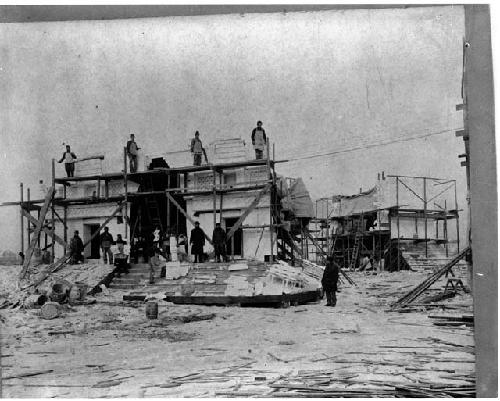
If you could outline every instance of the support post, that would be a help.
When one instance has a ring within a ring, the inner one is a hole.
[[[20,183],[20,252],[24,254],[24,227],[23,208],[23,198],[24,196],[23,191],[24,193],[23,187],[23,183]]]
[[[213,166],[212,170],[213,180],[212,190],[213,194],[213,229],[215,229],[216,224],[217,220],[216,197],[216,170]]]
[[[269,229],[270,233],[270,262],[272,263],[274,259],[274,253],[273,246],[274,248],[273,239],[273,207],[272,194],[273,190],[272,187],[269,196],[270,210],[269,214],[270,214],[269,220],[270,218],[270,225]],[[267,158],[267,163],[268,179],[271,178],[270,156],[269,147],[269,143],[267,140],[266,144]]]
[[[450,256],[449,255],[448,238],[447,218],[448,214],[447,204],[447,201],[445,199],[444,203],[445,207],[445,218],[443,224],[443,232],[445,241],[445,245],[446,257]]]
[[[64,237],[63,235],[64,242],[68,243],[67,242],[67,207],[68,206],[64,205],[63,214],[63,223]],[[67,251],[67,247],[64,247],[64,255],[66,255]]]
[[[223,191],[221,191],[220,196],[220,206],[219,221],[221,224],[222,226],[223,214],[222,216],[223,206]],[[223,173],[222,170],[219,174],[219,179],[220,187],[222,190],[223,184]]]
[[[455,179],[454,186],[455,208],[457,214],[456,223],[457,246],[457,255],[460,251],[460,239],[459,220],[458,203],[457,196],[457,192],[456,181]]]
[[[123,218],[124,230],[124,238],[126,239],[128,238],[127,234],[128,230],[127,231],[128,217],[128,200],[127,196],[128,190],[127,181],[127,150],[125,146],[123,150],[123,154],[124,166],[123,172],[124,188],[125,193],[124,198]]]
[[[400,228],[399,207],[399,177],[396,176],[396,203],[397,223],[397,269],[399,272],[400,266]]]
[[[423,184],[424,212],[424,226],[425,246],[425,253],[426,259],[428,256],[428,246],[427,241],[428,237],[427,216],[427,192],[426,183],[426,179],[424,176],[423,180]]]
[[[51,185],[54,198],[55,196],[55,160],[56,159],[52,158],[52,178]],[[51,208],[51,228],[55,234],[56,230],[55,229],[55,215],[54,206],[52,203]],[[51,247],[51,261],[55,260],[55,242],[53,239]]]
[[[31,199],[30,192],[30,188],[27,188],[27,213],[31,215],[31,205],[30,201]],[[28,243],[31,243],[31,227],[29,219],[27,222],[26,234],[27,234]]]
[[[165,234],[168,234],[168,238],[170,238],[171,233],[172,235],[171,224],[170,204],[170,201],[167,196],[166,200],[167,204],[166,216],[167,222],[167,233],[163,233],[163,234],[165,238]],[[170,179],[170,172],[168,172],[167,179],[167,188],[170,189],[171,180]]]

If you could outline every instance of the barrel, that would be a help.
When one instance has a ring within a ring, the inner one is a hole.
[[[146,317],[149,319],[157,319],[158,317],[158,303],[156,302],[147,302],[146,307]]]
[[[55,318],[59,316],[60,312],[60,311],[58,303],[54,302],[48,302],[41,306],[40,316],[44,319],[50,320]]]
[[[64,286],[59,283],[57,283],[52,286],[52,290],[49,297],[51,301],[56,302],[63,302],[66,298],[66,294],[64,290]]]

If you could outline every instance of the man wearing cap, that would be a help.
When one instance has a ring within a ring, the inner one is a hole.
[[[254,147],[256,159],[262,159],[263,157],[264,150],[267,142],[265,131],[262,127],[262,123],[263,122],[259,121],[257,123],[257,127],[253,129],[252,134],[252,143]]]
[[[205,235],[204,231],[200,227],[200,223],[195,221],[195,228],[191,230],[190,244],[192,245],[191,252],[194,257],[194,261],[195,263],[199,262],[203,262],[203,249],[205,242]]]
[[[103,258],[104,264],[107,264],[109,258],[109,264],[113,264],[113,255],[111,249],[111,247],[113,243],[113,238],[111,234],[109,232],[109,228],[105,226],[104,231],[104,232],[101,236],[101,246],[103,254]]]
[[[135,141],[135,137],[134,134],[130,134],[130,139],[127,143],[126,149],[129,160],[130,172],[133,173],[137,172],[137,160],[138,150],[140,149]]]
[[[79,238],[79,233],[80,232],[76,231],[74,233],[74,237],[71,239],[70,244],[70,264],[76,264],[82,262],[83,262],[84,258],[82,254],[82,253],[84,249],[83,243],[80,237]]]
[[[326,306],[330,306],[334,307],[336,304],[336,295],[337,287],[339,272],[339,268],[338,264],[334,262],[333,256],[327,256],[327,263],[325,267],[323,276],[321,281],[323,289],[326,295],[327,301]]]
[[[215,256],[215,260],[217,263],[221,261],[221,255],[224,262],[226,258],[225,251],[225,247],[226,233],[224,229],[222,228],[220,223],[216,223],[216,227],[213,231],[212,238],[214,248]]]
[[[199,138],[199,131],[195,131],[195,137],[192,139],[191,144],[190,150],[193,155],[193,165],[196,166],[200,166],[202,161],[203,149],[202,142]]]

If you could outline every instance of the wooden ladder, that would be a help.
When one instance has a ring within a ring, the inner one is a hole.
[[[355,240],[354,244],[353,251],[349,267],[349,270],[354,270],[356,266],[356,263],[358,258],[360,246],[361,234],[357,232],[356,232],[355,236]]]

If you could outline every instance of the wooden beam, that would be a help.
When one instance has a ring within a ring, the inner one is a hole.
[[[52,230],[44,226],[42,226],[42,231],[53,238],[53,239],[61,245],[66,248],[67,247],[67,243],[55,233],[53,229]],[[34,224],[36,227],[36,225],[38,221],[29,213],[27,211],[23,209],[22,212],[24,217],[26,217],[30,223]]]
[[[178,203],[169,193],[170,192],[165,192],[166,196],[186,218],[186,219],[190,221],[193,226],[195,225],[195,220],[190,216],[187,213]],[[211,238],[204,232],[205,237],[209,242],[209,243],[213,245],[213,242]]]
[[[33,254],[36,243],[44,222],[45,221],[45,217],[49,209],[54,193],[54,187],[50,187],[44,201],[44,203],[40,213],[40,217],[37,223],[26,254],[25,257],[22,270],[19,276],[22,280],[26,274],[31,258]]]
[[[36,287],[40,284],[51,274],[61,269],[70,259],[71,255],[64,255],[59,259],[55,262],[50,265],[40,276],[36,281],[21,289],[26,289],[30,287]],[[116,215],[121,209],[123,205],[120,203],[115,211],[100,225],[99,229],[95,231],[95,232],[88,241],[83,244],[83,248],[89,245],[93,239],[97,236],[103,227],[107,225],[112,218],[116,216]]]
[[[271,187],[271,184],[267,184],[256,196],[253,201],[247,208],[243,214],[236,222],[228,233],[226,237],[226,241],[228,241],[235,233],[240,227],[241,226],[243,222],[253,209],[257,206],[261,199],[264,194],[268,192]]]

